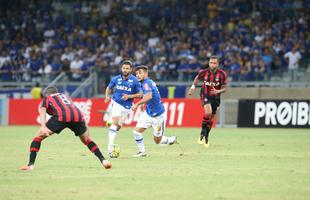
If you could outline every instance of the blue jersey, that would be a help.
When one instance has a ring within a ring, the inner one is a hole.
[[[124,107],[128,109],[131,108],[133,101],[133,99],[132,98],[125,101],[126,100],[122,100],[122,96],[125,94],[132,95],[130,94],[135,94],[140,92],[140,84],[136,77],[132,75],[129,75],[128,79],[123,79],[121,75],[120,75],[113,77],[108,86],[110,89],[115,88],[114,95],[113,93],[112,99]]]
[[[144,95],[150,92],[152,93],[152,99],[147,102],[146,103],[146,111],[149,116],[153,117],[158,116],[165,112],[165,109],[161,101],[161,97],[155,82],[152,80],[148,78],[147,78],[143,80],[141,84],[142,90]]]

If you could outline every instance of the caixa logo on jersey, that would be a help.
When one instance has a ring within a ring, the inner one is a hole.
[[[248,100],[239,100],[238,127],[290,127],[295,128],[299,127],[302,128],[306,128],[310,127],[310,101],[296,100],[266,100],[262,101]]]

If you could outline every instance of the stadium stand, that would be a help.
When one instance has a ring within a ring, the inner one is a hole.
[[[95,73],[97,78],[100,93],[112,75],[118,73],[118,65],[125,58],[133,58],[136,64],[145,64],[150,66],[154,78],[161,82],[184,82],[190,81],[201,66],[205,66],[209,55],[218,55],[222,61],[222,67],[229,73],[229,78],[231,83],[246,81],[269,81],[284,82],[297,81],[306,83],[310,81],[310,45],[309,16],[310,2],[305,0],[262,0],[258,1],[246,0],[229,0],[209,1],[201,0],[187,1],[183,0],[161,1],[150,0],[120,1],[107,0],[90,2],[86,1],[21,1],[8,2],[1,2],[0,27],[0,87],[11,87],[19,89],[21,82],[30,87],[35,82],[47,83],[53,80],[63,72],[65,73],[64,82],[71,84],[70,91],[74,91],[90,74]],[[294,48],[300,53],[299,65],[296,71],[296,77],[290,77],[288,70],[289,60],[283,56]]]

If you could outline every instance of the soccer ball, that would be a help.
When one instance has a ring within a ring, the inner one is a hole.
[[[109,154],[110,158],[118,158],[120,155],[121,151],[120,147],[116,144],[115,143],[112,147],[112,150]]]

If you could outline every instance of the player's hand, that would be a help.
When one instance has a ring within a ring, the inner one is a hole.
[[[194,88],[190,88],[188,91],[188,95],[192,95],[194,93],[195,89]]]
[[[137,106],[139,105],[135,104],[130,108],[134,111],[139,107]]]
[[[219,93],[219,90],[216,90],[213,86],[210,93],[214,95]]]
[[[110,97],[105,97],[104,102],[107,103],[110,101]]]
[[[146,111],[145,110],[144,104],[140,106],[141,113],[142,112]]]
[[[46,137],[50,136],[50,131],[46,126],[42,126],[41,128],[41,132],[46,136],[48,136]]]
[[[123,94],[122,99],[123,100],[125,101],[129,99],[129,95],[125,94]]]

